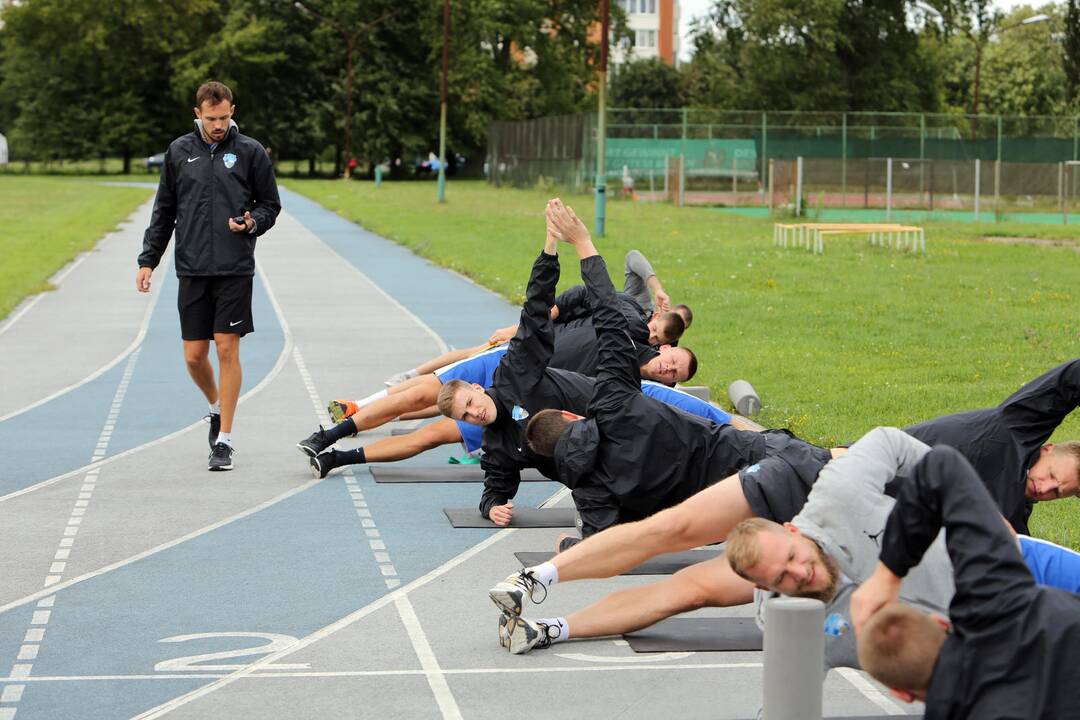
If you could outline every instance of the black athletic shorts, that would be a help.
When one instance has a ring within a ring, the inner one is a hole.
[[[801,510],[821,469],[831,458],[831,451],[808,443],[783,431],[771,431],[765,434],[766,448],[766,458],[741,470],[739,476],[744,495],[755,515],[779,523],[788,522]]]
[[[191,341],[212,339],[215,333],[230,333],[244,335],[254,331],[251,307],[253,276],[181,276],[179,280],[178,307],[183,340]]]

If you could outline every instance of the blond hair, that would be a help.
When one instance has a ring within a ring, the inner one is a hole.
[[[734,572],[742,578],[755,582],[753,578],[748,577],[747,573],[748,569],[756,565],[760,559],[760,545],[757,539],[758,534],[762,532],[783,532],[783,526],[763,518],[755,517],[741,521],[728,535],[725,546],[725,554]]]
[[[946,634],[936,620],[913,608],[894,601],[885,606],[869,619],[857,637],[857,653],[862,668],[876,679],[891,688],[918,693],[927,689]]]
[[[457,393],[460,389],[469,387],[468,383],[460,379],[451,379],[444,384],[439,393],[437,399],[437,406],[440,413],[447,417],[453,417],[452,412],[454,400]]]

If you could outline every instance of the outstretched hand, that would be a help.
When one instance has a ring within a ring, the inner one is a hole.
[[[898,599],[901,581],[888,567],[879,561],[876,569],[869,579],[852,595],[851,604],[851,614],[857,635],[872,615],[886,605]]]
[[[560,199],[554,198],[548,202],[546,210],[546,218],[548,222],[549,234],[564,242],[574,245],[591,240],[588,230],[571,208],[563,204]]]
[[[670,297],[662,290],[657,290],[655,293],[655,302],[657,310],[663,313],[671,310],[670,302]]]

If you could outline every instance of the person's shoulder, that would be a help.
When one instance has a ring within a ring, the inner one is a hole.
[[[259,141],[250,136],[248,136],[238,132],[235,137],[234,144],[236,146],[242,147],[247,150],[257,150],[265,154],[265,148]]]
[[[178,151],[183,152],[187,152],[198,140],[194,132],[189,132],[175,138],[169,145],[168,150],[173,152]]]

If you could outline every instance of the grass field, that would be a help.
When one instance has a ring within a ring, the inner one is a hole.
[[[757,419],[770,427],[788,427],[808,440],[825,445],[851,441],[878,424],[902,425],[954,411],[996,404],[1026,381],[1066,359],[1080,355],[1080,317],[1076,312],[1080,283],[1080,266],[1073,228],[1007,223],[976,225],[928,223],[926,256],[873,247],[858,239],[829,239],[824,257],[774,247],[769,219],[737,217],[706,209],[615,202],[609,204],[607,237],[596,239],[615,276],[620,274],[623,253],[637,247],[650,258],[673,301],[690,304],[696,321],[684,340],[702,359],[697,381],[711,386],[714,398],[726,398],[726,385],[740,377],[752,382],[766,406]],[[543,244],[543,206],[552,191],[496,190],[478,181],[451,183],[446,205],[436,205],[434,183],[387,183],[377,190],[371,183],[291,180],[284,184],[346,217],[519,302],[531,262]],[[1080,503],[1072,499],[1040,505],[1033,528],[1042,536],[1080,548]],[[591,225],[593,209],[589,196],[564,197]],[[1054,439],[1080,438],[1080,413],[1065,422]],[[576,264],[565,254],[562,288],[579,282]],[[984,236],[1015,238],[1012,242],[984,241]],[[1032,245],[1031,238],[1053,241]]]
[[[152,195],[152,189],[103,186],[90,181],[48,177],[24,177],[0,176],[0,249],[4,253],[0,266],[0,320],[6,317],[21,300],[29,295],[51,289],[48,279],[80,252],[91,249],[103,235],[112,230]],[[132,279],[136,267],[132,257]]]

